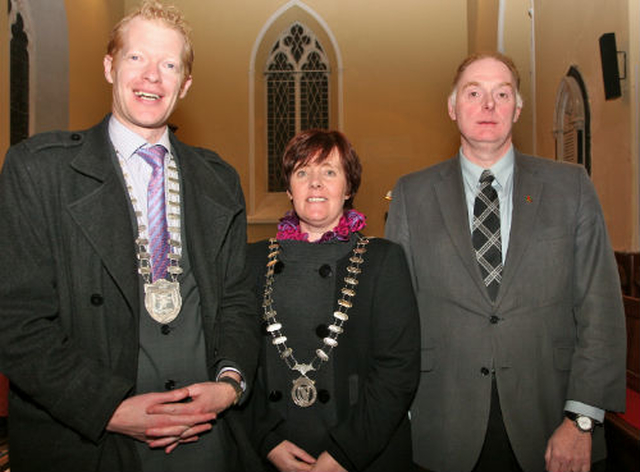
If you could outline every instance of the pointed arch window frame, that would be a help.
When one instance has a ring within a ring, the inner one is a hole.
[[[286,188],[280,160],[285,147],[290,138],[304,129],[317,128],[329,128],[330,104],[330,77],[331,71],[330,62],[320,41],[312,30],[300,21],[294,21],[280,35],[275,41],[265,65],[264,71],[267,103],[266,116],[267,130],[268,192],[284,192]]]
[[[587,92],[585,84],[579,71],[575,66],[571,66],[567,73],[561,80],[556,96],[554,120],[555,156],[557,160],[577,163],[584,166],[589,174],[591,174],[590,112]],[[574,148],[574,156],[567,155],[570,148]]]
[[[290,0],[273,12],[263,25],[255,39],[250,56],[248,72],[248,168],[249,188],[245,194],[247,206],[247,220],[251,228],[255,225],[269,225],[278,222],[286,210],[290,208],[290,203],[285,192],[267,192],[267,164],[265,110],[266,105],[263,66],[276,39],[286,27],[294,21],[302,22],[313,30],[316,36],[320,39],[331,66],[330,127],[343,131],[344,117],[343,76],[344,72],[342,53],[336,37],[327,21],[312,8],[301,0]]]

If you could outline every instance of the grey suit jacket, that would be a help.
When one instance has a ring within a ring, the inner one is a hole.
[[[131,439],[104,431],[116,406],[135,390],[138,351],[139,287],[128,198],[110,153],[115,152],[109,140],[106,120],[85,132],[58,132],[42,134],[27,140],[9,150],[0,179],[0,266],[4,267],[0,276],[0,370],[10,377],[10,439],[12,470],[136,470],[139,466]],[[254,319],[255,307],[244,270],[246,229],[244,202],[237,173],[213,152],[188,146],[170,136],[182,175],[185,226],[192,266],[200,291],[208,370],[212,380],[221,361],[238,367],[251,380],[257,360],[259,332]]]
[[[544,453],[547,440],[562,421],[565,401],[570,399],[608,410],[623,411],[625,404],[625,373],[626,335],[618,276],[602,213],[594,188],[583,168],[515,153],[512,227],[501,287],[494,303],[483,284],[473,250],[458,156],[433,167],[402,177],[395,186],[385,236],[402,244],[408,259],[421,315],[422,373],[419,388],[411,411],[415,461],[433,471],[471,471],[481,451],[489,414],[492,368],[495,374],[506,429],[519,463],[525,471],[544,470]],[[602,427],[594,433],[592,460],[600,460],[606,455]]]

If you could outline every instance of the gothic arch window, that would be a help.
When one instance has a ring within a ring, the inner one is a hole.
[[[248,102],[249,106],[248,135],[248,154],[249,188],[246,192],[249,230],[263,231],[257,225],[270,225],[277,222],[291,206],[283,181],[280,162],[285,145],[298,131],[314,127],[342,129],[343,121],[343,96],[342,87],[343,63],[340,48],[329,24],[316,12],[302,0],[290,0],[273,12],[266,21],[255,39],[249,63]]]
[[[299,22],[295,22],[284,30],[275,42],[267,60],[264,73],[266,86],[267,110],[268,192],[282,192],[286,190],[285,182],[281,167],[281,158],[287,142],[299,131],[312,128],[329,128],[329,61],[319,40],[309,28]]]
[[[554,132],[556,147],[556,159],[563,161],[584,165],[589,173],[591,165],[590,158],[590,117],[586,87],[578,70],[572,66],[561,82],[556,97],[554,125]]]

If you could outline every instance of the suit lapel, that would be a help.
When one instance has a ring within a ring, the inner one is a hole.
[[[114,152],[108,137],[107,126],[108,118],[101,124],[87,132],[85,144],[81,151],[71,164],[72,169],[78,173],[77,186],[67,207],[74,220],[91,243],[106,269],[124,295],[133,313],[138,312],[138,286],[133,229],[130,217],[129,202],[116,171],[112,158],[109,154]]]
[[[508,251],[503,273],[503,278],[496,302],[500,302],[508,292],[509,287],[518,271],[518,267],[534,233],[536,225],[536,218],[540,204],[544,183],[535,177],[535,172],[523,156],[517,150],[515,154],[512,220]]]
[[[490,300],[479,269],[472,243],[463,183],[459,156],[449,160],[450,165],[446,166],[441,173],[442,178],[435,186],[435,190],[443,220],[446,228],[455,247],[469,274],[485,297]]]
[[[233,219],[242,209],[228,193],[229,183],[221,181],[221,177],[214,171],[214,166],[206,162],[204,158],[191,147],[184,144],[172,137],[172,144],[180,167],[183,186],[185,232],[190,256],[190,261],[199,286],[201,295],[205,298],[214,293],[212,284],[221,281],[211,280],[211,276],[219,267],[215,261],[221,248]],[[215,303],[213,298],[210,302]]]

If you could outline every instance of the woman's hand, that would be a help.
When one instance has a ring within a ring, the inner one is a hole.
[[[312,466],[316,463],[316,459],[305,451],[289,441],[284,440],[269,452],[267,459],[281,472],[306,472],[312,470]]]
[[[349,472],[341,466],[329,453],[325,451],[319,457],[315,465],[311,468],[312,472]]]

